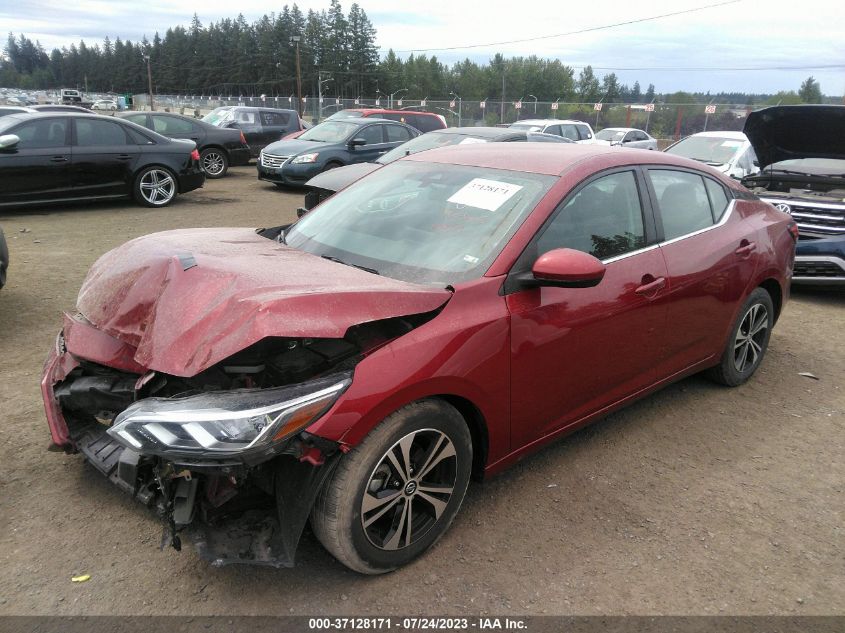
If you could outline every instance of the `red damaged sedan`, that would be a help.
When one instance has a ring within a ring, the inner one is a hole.
[[[249,563],[290,566],[306,521],[328,551],[349,568],[368,574],[387,572],[413,560],[443,535],[459,509],[470,478],[496,473],[545,444],[680,378],[705,370],[716,382],[735,387],[749,379],[762,362],[773,326],[787,299],[797,233],[792,219],[703,164],[651,151],[528,143],[515,146],[473,144],[433,150],[398,161],[355,183],[290,226],[267,229],[202,229],[169,231],[136,239],[104,255],[92,268],[47,360],[41,386],[53,442],[85,458],[128,494],[158,510],[176,550],[185,538],[212,564]]]

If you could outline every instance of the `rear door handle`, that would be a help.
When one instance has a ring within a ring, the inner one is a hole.
[[[664,277],[654,278],[652,275],[648,274],[643,276],[642,281],[642,285],[635,290],[635,293],[641,295],[647,295],[656,293],[666,286],[666,280]]]
[[[120,154],[116,157],[120,160],[128,160],[132,158],[132,155],[130,154]]]
[[[751,242],[745,238],[740,242],[740,246],[735,250],[735,254],[744,257],[750,255],[756,248],[756,242]]]
[[[65,156],[55,156],[50,159],[51,162],[67,162],[68,158]]]

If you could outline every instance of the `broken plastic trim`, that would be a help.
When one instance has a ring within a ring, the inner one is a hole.
[[[322,416],[351,384],[351,371],[287,387],[213,392],[182,398],[149,398],[136,402],[118,415],[108,434],[121,444],[143,454],[156,455],[171,459],[181,456],[196,458],[242,457],[247,455],[270,458],[283,442]]]

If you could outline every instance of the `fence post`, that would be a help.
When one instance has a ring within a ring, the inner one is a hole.
[[[680,138],[680,134],[682,118],[683,114],[683,107],[678,105],[678,110],[674,137],[676,140]]]

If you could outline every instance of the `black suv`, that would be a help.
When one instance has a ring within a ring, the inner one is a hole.
[[[218,107],[201,120],[219,128],[229,128],[238,129],[242,131],[251,150],[252,157],[257,157],[262,149],[269,144],[279,140],[286,135],[303,129],[299,115],[295,110],[258,107],[236,106]]]

